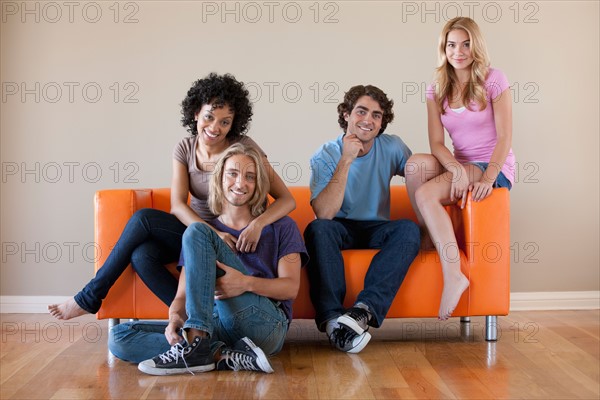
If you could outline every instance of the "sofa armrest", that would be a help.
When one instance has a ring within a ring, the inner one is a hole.
[[[94,200],[95,230],[95,247],[96,251],[95,264],[95,272],[101,267],[114,247],[128,221],[135,212],[141,208],[152,207],[152,189],[111,189],[96,192]],[[135,304],[136,277],[134,272],[131,268],[127,268],[111,289],[97,314],[97,318],[136,318]]]
[[[106,259],[119,238],[124,228],[128,221],[135,212],[141,208],[152,206],[151,189],[145,189],[136,190],[128,189],[112,189],[110,190],[101,190],[96,192],[94,200],[95,230],[96,255],[95,270],[97,271]]]
[[[478,262],[478,259],[489,260],[503,260],[509,251],[510,219],[510,210],[509,191],[505,188],[499,188],[493,190],[491,195],[483,201],[477,202],[472,201],[470,192],[465,207],[461,212],[464,229],[465,248],[467,259],[472,262]]]
[[[470,303],[469,308],[472,315],[508,315],[510,297],[510,202],[508,189],[504,188],[493,189],[492,195],[480,202],[473,202],[470,193],[465,208],[460,212],[463,226],[465,256],[469,265],[470,295]]]

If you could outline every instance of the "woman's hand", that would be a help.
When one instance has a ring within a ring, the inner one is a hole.
[[[474,202],[480,201],[488,197],[492,192],[493,188],[493,184],[483,179],[481,181],[474,183],[472,190],[472,198]]]
[[[165,330],[165,336],[170,345],[172,346],[178,343],[182,343],[184,340],[180,333],[183,326],[184,322],[180,317],[171,316],[168,324]]]
[[[238,239],[234,236],[228,233],[215,230],[219,237],[230,247],[232,251],[236,252],[236,244]]]
[[[217,260],[217,266],[225,271],[224,275],[216,280],[215,289],[215,299],[220,300],[238,296],[247,291],[245,284],[246,275],[242,274],[241,272],[222,263]]]
[[[255,251],[259,242],[263,227],[259,222],[255,219],[248,225],[240,235],[237,241],[236,247],[238,251],[247,253]]]

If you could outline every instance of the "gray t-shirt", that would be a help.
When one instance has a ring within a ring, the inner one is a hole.
[[[208,198],[209,185],[214,167],[214,162],[209,163],[197,162],[196,154],[196,150],[198,135],[183,138],[175,147],[173,153],[174,159],[180,162],[188,167],[189,181],[189,188],[191,196],[190,206],[204,221],[210,221],[217,217],[209,210],[207,202]],[[238,141],[230,143],[233,144],[238,142],[248,146],[251,146],[257,149],[259,153],[266,157],[263,151],[250,137],[242,136]]]

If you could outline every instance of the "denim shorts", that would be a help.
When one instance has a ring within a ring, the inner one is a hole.
[[[502,172],[500,172],[497,177],[493,185],[494,188],[508,188],[509,190],[513,187],[511,183]],[[476,166],[484,172],[487,168],[489,164],[490,163],[484,162],[468,162],[467,164],[475,165]]]

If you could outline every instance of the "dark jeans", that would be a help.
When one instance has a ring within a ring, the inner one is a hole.
[[[377,328],[381,325],[401,284],[412,262],[418,253],[420,245],[420,235],[418,226],[410,220],[382,221],[360,221],[337,218],[332,220],[318,219],[310,223],[304,232],[304,236],[310,259],[307,270],[310,283],[310,291],[311,299],[316,311],[316,322],[319,329],[324,332],[326,322],[341,315],[345,312],[343,305],[346,289],[344,266],[341,250],[352,249],[381,249],[371,262],[364,281],[364,289],[360,292],[356,301],[368,305],[373,317],[369,324]]]
[[[154,294],[158,296],[165,304],[170,305],[175,296],[177,288],[177,279],[163,265],[178,261],[181,251],[182,235],[187,227],[173,215],[156,209],[141,209],[134,214],[127,223],[117,243],[105,262],[96,275],[74,298],[78,306],[91,313],[97,313],[104,299],[115,282],[130,263],[135,271]]]

